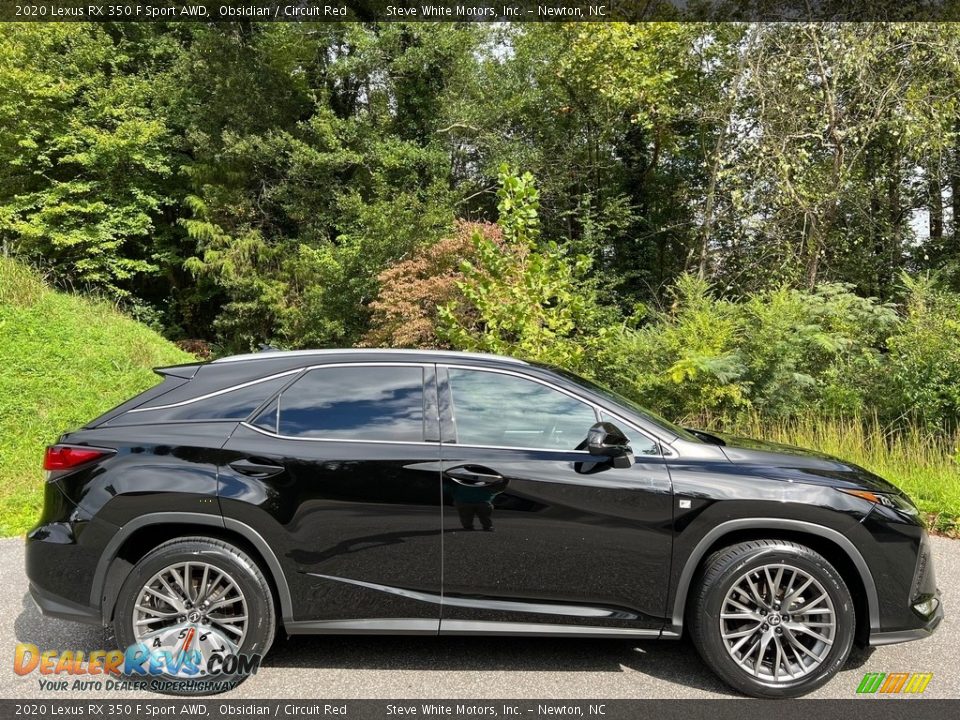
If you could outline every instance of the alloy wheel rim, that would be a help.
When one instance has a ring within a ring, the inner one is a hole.
[[[225,571],[209,563],[194,561],[186,561],[169,565],[158,572],[143,585],[138,593],[132,624],[135,640],[153,651],[167,651],[174,657],[183,657],[185,653],[193,653],[202,672],[206,670],[206,662],[212,653],[237,653],[247,635],[248,621],[248,609],[246,599],[237,582]]]
[[[821,667],[829,654],[836,636],[837,614],[832,600],[822,583],[804,570],[786,563],[775,563],[753,568],[740,575],[727,592],[722,603],[719,623],[722,640],[728,653],[742,670],[762,681],[779,683],[790,682],[806,676]]]

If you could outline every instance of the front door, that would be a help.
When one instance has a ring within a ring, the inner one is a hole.
[[[597,408],[539,377],[489,368],[451,366],[438,368],[443,444],[444,599],[441,632],[539,631],[606,634],[620,630],[656,633],[665,622],[671,544],[672,499],[669,476],[657,443],[627,428],[637,461],[630,469],[617,469],[607,462],[597,463],[586,451],[576,450],[600,416]]]
[[[302,632],[358,631],[437,632],[439,621],[441,588],[440,477],[436,384],[433,364],[373,364],[318,367],[305,372],[247,424],[242,424],[228,441],[221,471],[220,500],[224,516],[243,522],[260,532],[278,557],[290,588],[293,605],[292,629]]]

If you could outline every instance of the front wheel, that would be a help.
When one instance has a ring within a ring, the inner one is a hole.
[[[740,543],[716,552],[707,561],[691,605],[690,621],[693,641],[704,660],[724,681],[747,695],[771,698],[796,697],[810,692],[824,684],[842,668],[852,647],[855,628],[855,611],[850,593],[840,574],[826,559],[808,547],[787,540],[759,540]]]
[[[133,645],[144,660],[139,680],[162,681],[149,688],[170,694],[197,695],[213,694],[229,689],[245,679],[257,657],[265,654],[273,639],[275,620],[271,590],[259,567],[246,553],[231,544],[211,538],[187,537],[169,541],[157,547],[138,562],[125,581],[118,598],[114,620],[115,635],[122,649]]]

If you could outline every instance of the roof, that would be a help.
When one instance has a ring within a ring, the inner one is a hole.
[[[269,351],[229,356],[215,360],[210,364],[218,364],[242,361],[248,361],[332,355],[369,356],[374,357],[402,355],[443,360],[470,359],[500,361],[523,365],[529,365],[526,361],[502,355],[468,352],[440,350],[384,349],[345,348],[341,349],[322,349],[283,351]]]

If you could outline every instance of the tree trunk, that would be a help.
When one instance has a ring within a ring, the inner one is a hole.
[[[929,171],[928,186],[929,238],[938,248],[943,238],[943,210],[942,183],[939,157],[932,165]]]
[[[719,161],[715,160],[710,167],[710,174],[707,192],[703,223],[701,228],[700,251],[699,270],[698,275],[700,279],[706,279],[709,256],[709,245],[713,230],[714,211],[716,187]]]
[[[960,251],[960,142],[953,149],[951,158],[950,177],[952,216],[952,235],[954,252]]]
[[[900,153],[897,147],[891,151],[888,181],[888,192],[889,234],[886,275],[886,281],[880,289],[883,297],[883,291],[888,289],[897,273],[901,269],[903,260],[902,245],[902,239],[903,211],[901,197]]]
[[[807,260],[806,263],[806,285],[809,290],[813,290],[817,283],[822,245],[821,226],[819,221],[815,214],[811,213],[808,218],[807,228],[806,247]]]
[[[883,284],[884,253],[886,232],[881,226],[882,203],[876,178],[878,165],[876,153],[880,151],[872,150],[867,155],[867,177],[871,178],[870,191],[870,233],[872,240],[873,255],[870,276],[872,285],[871,294],[880,297]]]

